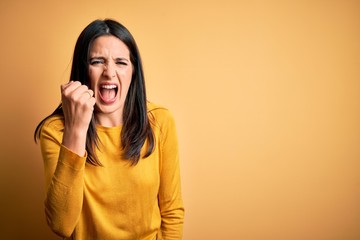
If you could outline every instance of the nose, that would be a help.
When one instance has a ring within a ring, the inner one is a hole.
[[[105,65],[104,64],[104,69],[103,74],[104,76],[110,79],[114,78],[116,75],[116,70],[114,65],[110,63],[109,63]]]

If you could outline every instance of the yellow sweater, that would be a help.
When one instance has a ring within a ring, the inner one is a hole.
[[[45,172],[46,188],[45,210],[48,224],[55,233],[68,239],[95,240],[123,240],[127,239],[150,240],[178,240],[182,238],[182,231],[184,212],[181,194],[178,149],[177,137],[173,118],[167,109],[149,103],[148,108],[149,117],[153,119],[152,126],[155,138],[155,151],[147,158],[141,159],[136,166],[131,166],[129,161],[122,159],[120,135],[122,127],[106,127],[98,126],[97,131],[102,144],[96,154],[104,166],[94,166],[86,163],[86,157],[79,156],[71,151],[61,144],[64,126],[63,116],[53,117],[47,120],[43,126],[41,132],[40,140]]]

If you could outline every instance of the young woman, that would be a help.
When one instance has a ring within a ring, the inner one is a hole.
[[[141,58],[136,43],[129,31],[115,20],[94,20],[82,31],[75,46],[70,81],[61,86],[61,103],[53,113],[40,122],[35,132],[35,140],[39,140],[43,157],[46,181],[46,190],[45,209],[47,221],[53,231],[66,239],[101,240],[124,239],[154,240],[163,239],[181,239],[184,214],[184,210],[181,196],[178,145],[174,120],[168,110],[160,106],[147,102]]]

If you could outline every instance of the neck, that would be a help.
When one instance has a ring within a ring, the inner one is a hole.
[[[118,112],[114,112],[116,113],[105,113],[107,114],[101,113],[95,113],[95,121],[97,125],[100,125],[106,127],[112,127],[119,126],[123,125],[123,122],[122,113],[120,117]]]

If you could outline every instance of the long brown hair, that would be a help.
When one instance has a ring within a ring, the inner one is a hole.
[[[128,29],[118,22],[110,19],[96,20],[92,22],[82,31],[77,40],[74,51],[70,79],[79,81],[90,88],[90,83],[88,74],[89,58],[89,51],[91,46],[95,39],[101,36],[108,35],[114,36],[121,40],[128,48],[130,53],[130,59],[134,69],[132,78],[125,102],[123,113],[123,127],[120,136],[124,152],[124,158],[130,160],[132,165],[136,165],[141,157],[147,157],[154,151],[155,141],[147,112],[147,103],[145,83],[141,58],[136,42]],[[102,165],[95,153],[95,148],[99,147],[100,141],[97,134],[94,115],[89,125],[86,142],[86,150],[88,154],[87,162],[93,165],[100,166]],[[45,121],[49,118],[55,115],[63,115],[62,104],[60,104],[53,113],[42,120],[38,125],[34,133],[34,137],[35,143],[40,138],[41,128]],[[141,156],[141,150],[147,140],[148,142],[144,156]]]

